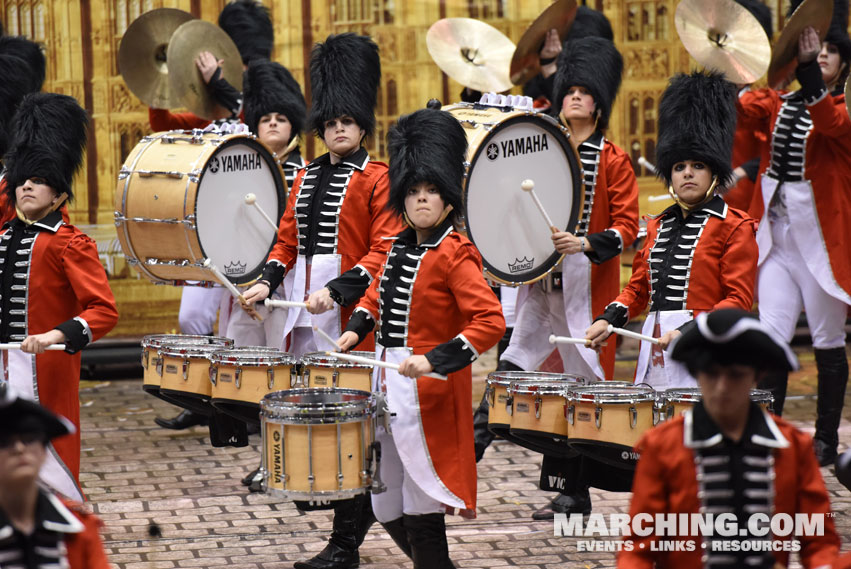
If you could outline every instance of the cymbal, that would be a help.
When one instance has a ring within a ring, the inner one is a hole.
[[[483,22],[467,18],[445,18],[436,22],[429,28],[426,38],[429,53],[439,68],[453,79],[468,88],[483,92],[503,92],[513,87],[509,75],[509,64],[516,47],[505,35],[495,28]]]
[[[576,0],[556,0],[540,14],[525,32],[519,41],[510,63],[510,77],[513,84],[518,85],[525,84],[540,72],[539,53],[549,30],[556,29],[558,33],[560,41],[563,42],[574,20],[577,9]]]
[[[681,41],[688,52],[696,61],[706,68],[724,73],[729,81],[738,84],[751,84],[765,74],[771,57],[770,41],[758,20],[745,8],[733,0],[682,0],[677,6],[675,14],[675,26]]]
[[[806,26],[812,26],[817,30],[820,40],[824,40],[831,22],[833,10],[833,0],[804,0],[787,21],[774,45],[772,58],[768,72],[769,86],[776,87],[783,84],[785,80],[797,65],[797,54],[799,37]]]
[[[160,8],[143,14],[132,22],[121,39],[118,56],[119,70],[129,90],[144,103],[150,107],[167,109],[179,106],[178,102],[169,88],[166,55],[167,48],[174,31],[184,23],[194,19],[192,15],[181,10],[169,8]]]
[[[196,115],[212,120],[228,116],[228,111],[220,107],[211,96],[194,61],[198,54],[203,51],[209,51],[218,59],[222,60],[222,76],[237,90],[242,91],[243,62],[239,52],[233,40],[219,27],[203,20],[192,20],[181,25],[174,33],[167,50],[167,57],[169,64],[169,82],[170,88],[183,105]]]

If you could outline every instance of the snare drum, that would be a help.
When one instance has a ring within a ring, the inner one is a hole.
[[[160,392],[163,372],[163,362],[160,352],[164,344],[199,345],[214,345],[220,349],[229,347],[233,345],[233,340],[229,338],[214,336],[165,334],[143,336],[141,343],[142,350],[141,359],[143,370],[143,390],[150,394],[161,398],[173,404],[178,404],[173,399],[166,397]]]
[[[247,283],[258,276],[277,237],[277,230],[269,225],[255,206],[246,204],[242,187],[256,196],[256,203],[270,218],[279,219],[287,187],[271,152],[254,135],[172,131],[147,136],[132,150],[119,174],[115,198],[115,221],[119,242],[128,262],[136,267],[143,276],[156,283],[182,284],[186,281],[218,281],[213,272],[203,265],[207,259],[235,284]]]
[[[464,190],[464,216],[469,237],[481,254],[486,276],[500,282],[517,285],[532,282],[545,276],[563,257],[554,250],[548,229],[532,198],[520,188],[521,181],[532,176],[536,182],[535,191],[556,228],[573,232],[583,205],[584,194],[576,152],[571,146],[567,132],[555,119],[533,110],[515,110],[510,107],[500,108],[463,103],[442,107],[459,121],[467,133],[469,165]]]
[[[260,403],[263,463],[266,480],[266,492],[296,500],[331,500],[346,499],[366,492],[372,481],[371,449],[374,438],[374,399],[370,393],[356,390],[355,389],[295,389],[269,394]]]
[[[510,432],[513,441],[531,450],[551,456],[568,457],[576,455],[576,451],[570,448],[567,443],[566,392],[569,388],[584,384],[586,379],[577,375],[557,374],[547,374],[555,377],[547,380],[537,379],[520,380],[511,384],[507,390],[513,405],[513,409],[510,419]]]
[[[301,386],[308,388],[344,388],[372,392],[372,376],[373,366],[341,360],[324,352],[315,352],[304,355],[301,360],[303,368]],[[375,359],[375,353],[366,351],[352,351],[352,355]]]
[[[487,374],[485,395],[489,406],[488,421],[488,429],[496,435],[505,438],[510,437],[510,425],[512,409],[512,405],[508,390],[513,380],[517,381],[523,372],[509,371],[500,371]]]
[[[218,409],[232,416],[249,423],[259,424],[259,405],[264,396],[270,393],[290,389],[295,383],[296,376],[295,371],[296,360],[291,354],[274,350],[257,350],[236,349],[216,351],[210,355],[211,404]]]
[[[653,427],[656,421],[656,391],[645,385],[607,385],[598,383],[590,386],[573,388],[568,391],[567,427],[569,444],[578,451],[604,463],[621,468],[634,468],[639,455],[632,448],[647,430]]]
[[[687,410],[691,409],[697,401],[701,401],[702,395],[699,388],[673,388],[665,391],[661,397],[661,408],[660,419],[667,420],[680,416]],[[773,412],[773,396],[769,391],[756,389],[751,391],[751,401],[756,403],[770,412]]]
[[[164,345],[160,351],[162,373],[161,386],[161,393],[167,398],[182,407],[191,411],[209,416],[213,412],[210,404],[211,392],[210,369],[210,359],[211,354],[222,349],[222,346],[206,344],[195,344],[175,343]]]

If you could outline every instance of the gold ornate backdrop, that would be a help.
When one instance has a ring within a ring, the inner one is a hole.
[[[47,59],[46,90],[72,95],[89,111],[93,125],[85,166],[76,181],[71,219],[96,239],[123,317],[113,335],[136,335],[175,330],[180,289],[155,286],[142,279],[126,265],[117,245],[113,223],[113,197],[119,166],[141,137],[150,131],[146,107],[127,89],[118,71],[118,45],[127,26],[142,13],[160,7],[178,8],[214,23],[226,0],[0,0],[0,12],[7,33],[27,36],[43,44]],[[385,160],[384,134],[398,115],[423,107],[429,98],[436,97],[445,103],[456,102],[462,87],[445,76],[430,59],[424,38],[430,25],[443,17],[471,17],[490,23],[516,42],[528,26],[549,4],[549,0],[301,0],[281,1],[265,0],[274,21],[276,42],[274,58],[289,68],[304,87],[309,101],[309,85],[303,84],[311,46],[331,33],[353,31],[372,35],[380,47],[383,73],[378,108],[377,133],[369,143],[371,155]],[[642,213],[659,210],[665,202],[647,202],[647,197],[665,191],[635,163],[639,156],[654,157],[657,104],[670,74],[690,68],[689,57],[677,39],[673,18],[676,0],[588,0],[587,4],[605,13],[612,22],[616,42],[625,59],[625,78],[612,116],[609,137],[632,155],[640,182]],[[778,30],[789,0],[769,0]],[[309,158],[324,150],[309,135],[302,149]]]

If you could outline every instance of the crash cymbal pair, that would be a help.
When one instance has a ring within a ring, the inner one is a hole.
[[[194,18],[191,14],[177,9],[162,8],[144,13],[130,25],[122,38],[119,49],[119,70],[128,87],[142,102],[151,107],[168,109],[184,107],[199,116],[209,119],[222,118],[228,114],[210,96],[200,72],[195,65],[195,58],[203,51],[210,51],[218,60],[222,60],[222,77],[238,90],[242,89],[242,59],[234,42],[221,28],[211,23]]]

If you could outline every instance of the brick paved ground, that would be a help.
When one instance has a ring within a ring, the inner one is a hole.
[[[291,504],[269,496],[247,493],[239,479],[260,460],[255,446],[239,449],[212,449],[205,427],[176,433],[157,428],[153,423],[154,415],[173,416],[173,408],[141,391],[141,379],[106,382],[85,382],[81,394],[83,447],[82,482],[94,508],[105,523],[103,535],[110,559],[118,568],[139,569],[191,567],[278,568],[291,567],[293,561],[309,557],[323,547],[330,527],[330,515],[323,513],[300,514]],[[548,501],[550,495],[536,488],[540,456],[503,441],[495,441],[479,465],[479,518],[471,522],[448,517],[450,554],[458,567],[592,568],[613,566],[614,553],[578,553],[575,538],[554,537],[552,522],[533,522],[529,515]],[[811,395],[815,386],[811,354],[801,354],[806,367],[794,377],[790,391],[796,395],[787,405],[787,415],[809,431],[815,405]],[[393,569],[412,566],[380,528],[372,530],[361,549],[362,567]],[[828,468],[822,470],[832,497],[844,550],[851,550],[851,495],[839,485]],[[630,494],[592,491],[595,511],[603,513],[626,512]],[[476,390],[481,393],[484,375],[493,365],[492,357],[476,367]],[[851,424],[844,419],[840,436],[845,443],[851,442]],[[623,377],[631,375],[634,362],[621,362],[617,373]],[[161,528],[162,537],[149,538],[148,529],[153,522]],[[851,417],[851,393],[846,403],[846,417]]]

